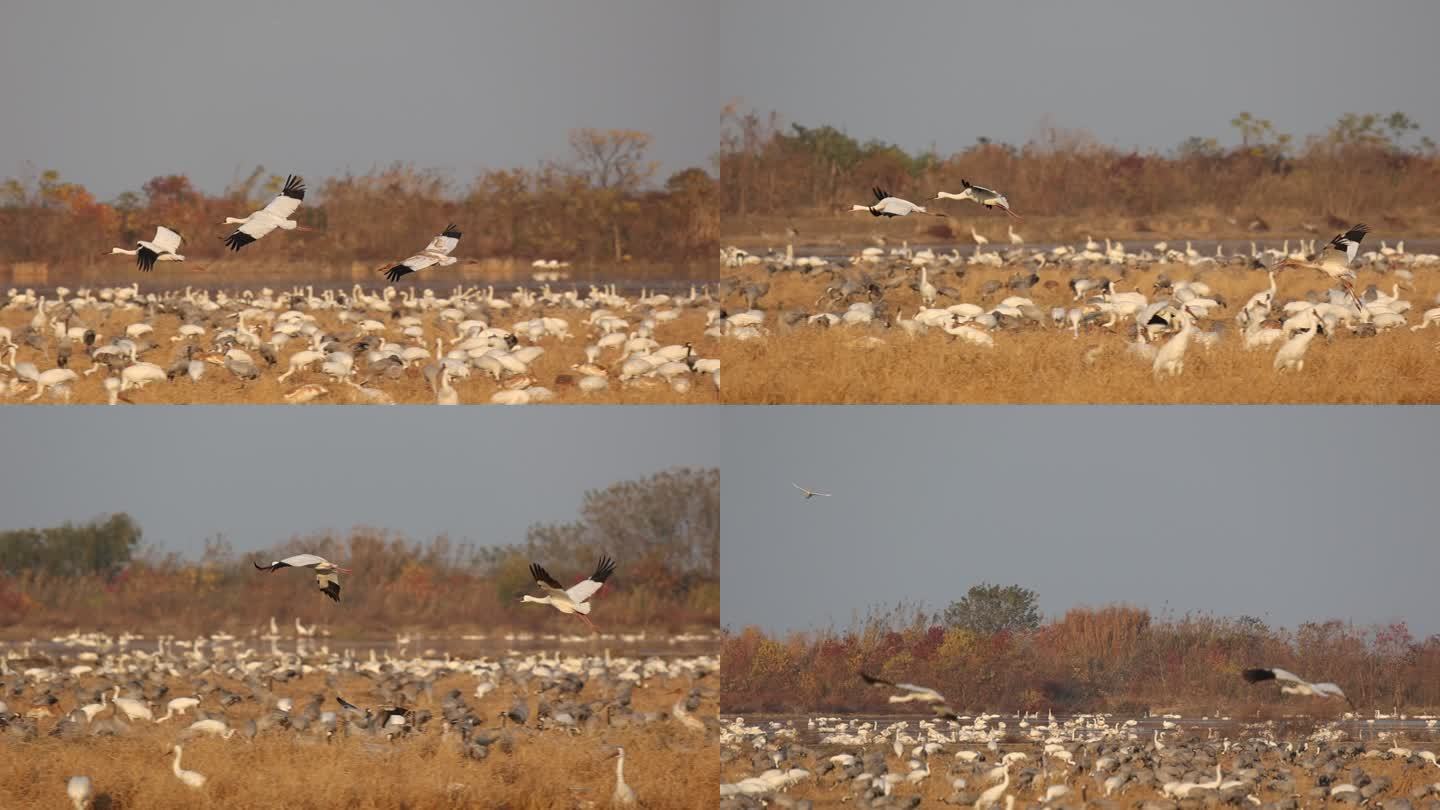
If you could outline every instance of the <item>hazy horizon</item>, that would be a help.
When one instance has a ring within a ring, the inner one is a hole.
[[[722,624],[732,629],[754,624],[773,632],[850,626],[852,618],[903,602],[939,611],[981,582],[1034,588],[1047,618],[1075,607],[1127,602],[1158,612],[1256,616],[1277,627],[1338,618],[1364,626],[1405,620],[1417,635],[1440,633],[1432,594],[1440,550],[1432,540],[1427,459],[1440,449],[1432,412],[1423,408],[1158,407],[798,407],[726,408],[723,413]],[[834,495],[806,500],[791,482]]]
[[[518,409],[437,409],[433,408],[151,406],[134,408],[70,407],[6,409],[6,463],[0,467],[0,530],[55,526],[116,512],[130,513],[144,529],[144,543],[194,557],[207,538],[221,533],[241,553],[315,532],[332,531],[342,534],[361,526],[392,530],[419,541],[447,533],[454,542],[493,545],[523,542],[531,524],[571,522],[578,517],[585,492],[676,468],[718,466],[718,442],[703,427],[709,408],[640,406]]]
[[[482,169],[534,167],[547,160],[569,160],[568,133],[574,128],[635,129],[654,136],[650,156],[662,164],[655,180],[690,166],[707,168],[718,141],[713,87],[714,11],[704,0],[616,0],[605,4],[555,0],[518,4],[439,0],[288,3],[260,0],[244,5],[177,5],[149,0],[110,5],[56,1],[12,3],[0,32],[0,95],[7,112],[0,147],[0,177],[54,169],[106,201],[159,175],[186,174],[199,189],[216,194],[260,164],[271,174],[297,173],[316,179],[403,163],[443,172],[462,188]]]
[[[1366,7],[1363,14],[1339,0],[1286,0],[1258,5],[1230,0],[1194,5],[1107,0],[1068,4],[915,2],[898,6],[851,0],[798,0],[780,5],[746,0],[722,0],[721,38],[745,45],[721,50],[721,93],[762,114],[779,113],[783,124],[834,125],[860,140],[879,139],[916,152],[934,147],[943,155],[964,149],[983,137],[1019,145],[1050,127],[1091,132],[1100,143],[1120,148],[1170,150],[1190,136],[1217,137],[1223,144],[1239,144],[1239,134],[1228,122],[1245,110],[1296,137],[1322,133],[1344,113],[1406,113],[1422,125],[1419,133],[1440,140],[1440,97],[1430,90],[1430,78],[1440,70],[1440,56],[1429,40],[1440,23],[1440,5],[1400,1]]]

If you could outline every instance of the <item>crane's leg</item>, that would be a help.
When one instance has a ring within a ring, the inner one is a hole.
[[[577,612],[573,614],[580,619],[590,627],[594,631],[598,632],[598,628],[590,621],[586,615],[582,613]]]

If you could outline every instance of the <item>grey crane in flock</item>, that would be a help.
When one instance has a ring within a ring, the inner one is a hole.
[[[543,598],[527,594],[522,596],[521,603],[532,602],[550,605],[563,613],[573,614],[595,629],[588,617],[592,607],[588,600],[597,593],[615,570],[616,564],[608,555],[602,555],[593,574],[567,590],[540,565],[532,562],[530,569],[531,575],[546,594]]]
[[[930,212],[924,207],[904,199],[893,196],[879,187],[871,189],[877,201],[872,205],[868,206],[856,204],[851,207],[851,211],[867,211],[874,217],[893,217],[906,216],[912,213],[930,214],[936,216],[945,217],[949,215],[939,212]]]
[[[185,257],[177,252],[183,237],[180,233],[164,226],[158,226],[154,236],[150,241],[138,240],[135,249],[115,247],[106,255],[130,255],[136,257],[137,267],[144,272],[152,271],[157,261],[184,261]]]
[[[1272,680],[1280,683],[1280,691],[1285,694],[1294,694],[1326,698],[1333,697],[1342,697],[1353,710],[1354,705],[1337,684],[1331,682],[1313,683],[1306,681],[1295,674],[1281,668],[1251,668],[1243,671],[1242,676],[1246,682],[1253,684]]]
[[[269,234],[277,228],[284,230],[309,230],[290,218],[299,207],[304,198],[306,189],[302,177],[289,175],[279,195],[262,209],[242,218],[227,217],[224,224],[239,224],[238,228],[224,239],[226,246],[235,251]]]
[[[252,562],[256,569],[272,572],[288,567],[311,567],[315,569],[318,588],[327,596],[336,602],[340,601],[340,586],[338,573],[351,573],[350,569],[343,568],[317,555],[311,554],[299,554],[282,559],[263,566]]]
[[[929,704],[932,711],[941,718],[951,720],[958,720],[958,715],[948,704],[945,697],[934,689],[907,683],[897,683],[860,671],[860,677],[870,686],[882,686],[900,690],[906,694],[889,695],[888,703],[902,703],[916,701]]]
[[[1350,266],[1358,254],[1361,241],[1369,231],[1368,226],[1362,223],[1354,226],[1345,232],[1334,237],[1322,250],[1316,262],[1309,262],[1287,257],[1276,264],[1273,269],[1298,268],[1318,270],[1340,283],[1350,295],[1362,314],[1367,310],[1354,290],[1355,273]]]
[[[1016,219],[1024,219],[1012,211],[1007,198],[1003,193],[990,189],[971,184],[968,180],[962,179],[963,189],[959,194],[939,191],[934,199],[972,200],[988,208],[998,208]]]
[[[814,497],[831,497],[831,493],[826,493],[808,490],[807,488],[801,486],[797,483],[792,482],[792,486],[804,493],[804,498],[808,500]]]
[[[449,255],[456,247],[462,234],[455,224],[450,224],[442,233],[434,237],[422,251],[408,258],[385,271],[387,280],[394,283],[404,276],[438,264],[443,267],[454,264],[459,260]]]

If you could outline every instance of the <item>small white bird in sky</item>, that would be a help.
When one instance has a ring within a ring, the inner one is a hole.
[[[914,213],[930,214],[936,216],[945,217],[949,215],[941,212],[930,212],[924,207],[904,199],[893,196],[879,187],[874,187],[872,191],[876,198],[876,203],[870,206],[856,204],[851,207],[851,211],[867,211],[874,217],[895,217],[904,216]]]
[[[285,567],[313,567],[316,572],[317,586],[324,594],[336,602],[340,601],[340,586],[338,573],[351,573],[350,569],[343,568],[317,555],[311,554],[298,554],[276,561],[264,566],[252,562],[256,569],[272,572]]]
[[[1311,683],[1286,670],[1278,668],[1253,668],[1242,671],[1242,677],[1250,684],[1273,680],[1280,684],[1280,691],[1285,694],[1294,694],[1326,698],[1333,697],[1343,697],[1353,710],[1353,704],[1337,684],[1329,682]]]
[[[150,241],[139,240],[135,249],[115,247],[106,255],[131,255],[136,257],[137,267],[144,272],[152,271],[157,261],[184,261],[185,257],[177,252],[183,237],[180,233],[164,226],[158,226],[154,237]]]
[[[602,555],[593,574],[567,590],[541,566],[532,562],[530,568],[531,575],[546,594],[543,598],[527,594],[522,596],[521,603],[532,602],[550,605],[563,613],[576,615],[594,630],[594,626],[587,617],[593,606],[587,601],[602,588],[604,583],[615,570],[616,564],[608,555]]]
[[[942,191],[937,193],[935,199],[972,200],[988,208],[998,208],[1016,219],[1024,219],[1012,211],[1005,195],[997,191],[971,184],[968,180],[961,179],[964,189],[958,194]]]
[[[459,260],[449,255],[456,247],[462,234],[455,224],[450,224],[441,234],[434,237],[425,249],[385,271],[387,279],[392,283],[397,282],[402,277],[438,264],[443,267],[454,264]]]
[[[311,231],[290,218],[298,208],[303,200],[306,189],[301,176],[289,175],[281,193],[262,209],[242,218],[227,217],[224,224],[237,224],[241,226],[224,239],[226,246],[235,251],[267,235],[276,229]]]
[[[812,491],[799,485],[798,483],[792,482],[792,485],[803,493],[806,500],[817,496],[824,497],[830,497],[831,493],[827,493]]]

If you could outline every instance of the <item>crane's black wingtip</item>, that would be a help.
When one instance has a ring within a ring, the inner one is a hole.
[[[1247,683],[1255,683],[1267,680],[1271,680],[1275,678],[1275,674],[1272,670],[1255,668],[1243,670],[1242,676]]]
[[[602,554],[601,558],[594,573],[591,578],[595,581],[603,583],[614,571],[616,567],[615,561],[607,555]]]
[[[244,246],[256,241],[254,237],[237,230],[225,238],[225,245],[233,251],[238,251]]]
[[[868,684],[873,685],[881,684],[882,685],[891,685],[890,682],[869,674],[862,670],[859,673],[860,677]]]
[[[252,563],[257,570],[272,570],[270,566],[263,566],[257,563],[252,560]]]
[[[303,179],[297,175],[289,175],[280,195],[293,198],[299,200],[303,200],[306,191]]]
[[[442,232],[442,236],[459,239],[462,235],[456,224],[452,223]]]
[[[406,275],[415,272],[410,268],[402,264],[391,268],[386,272],[386,277],[391,283],[395,283],[401,278]]]
[[[532,562],[530,566],[530,571],[533,579],[537,582],[549,587],[563,590],[563,586],[556,580],[540,565]]]

